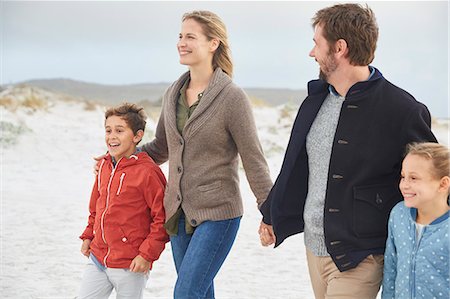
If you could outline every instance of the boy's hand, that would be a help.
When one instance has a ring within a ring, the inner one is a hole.
[[[96,161],[94,165],[94,174],[97,175],[98,175],[99,167],[97,162],[103,159],[106,155],[104,154],[102,155],[97,157],[93,157],[94,160]]]
[[[87,239],[85,239],[82,244],[81,249],[81,253],[87,257],[89,257],[90,253],[90,246],[91,240]]]
[[[144,259],[142,256],[138,255],[132,261],[129,269],[133,272],[141,272],[145,273],[149,271],[150,267],[150,262]]]

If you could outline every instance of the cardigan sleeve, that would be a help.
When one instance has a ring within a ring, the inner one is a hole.
[[[150,142],[147,143],[142,146],[142,149],[159,165],[167,161],[168,159],[168,148],[165,129],[165,124],[164,119],[165,107],[164,109],[165,104],[163,102],[163,105],[158,123],[157,125],[154,139]]]
[[[253,114],[249,99],[246,95],[239,87],[230,96],[230,102],[228,106],[227,121],[227,127],[236,146],[242,161],[246,176],[252,191],[257,199],[258,209],[266,199],[272,186],[269,170],[258,136]]]
[[[397,273],[397,253],[395,244],[394,239],[394,231],[393,233],[394,225],[395,212],[396,211],[392,210],[388,223],[388,234],[386,244],[386,248],[384,258],[384,266],[382,286],[382,299],[391,299],[395,298],[395,284]]]

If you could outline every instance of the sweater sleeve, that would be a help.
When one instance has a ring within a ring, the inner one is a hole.
[[[96,214],[96,207],[97,201],[100,195],[98,188],[98,176],[97,174],[94,185],[92,189],[89,206],[89,212],[88,223],[84,231],[80,237],[79,238],[83,240],[87,239],[92,240],[94,237],[94,226]]]
[[[267,199],[263,202],[259,208],[262,215],[263,215],[263,219],[262,220],[265,224],[272,225],[271,214],[271,210],[272,198],[271,194],[275,191],[272,190],[276,189],[278,177],[268,195]]]
[[[154,165],[149,171],[148,180],[144,193],[145,195],[145,199],[150,210],[151,221],[150,228],[150,232],[139,248],[140,255],[145,259],[151,263],[150,268],[152,268],[152,263],[157,260],[164,249],[166,244],[169,240],[169,238],[164,227],[165,219],[165,212],[163,203],[166,181],[164,175],[158,166]]]
[[[382,299],[391,299],[395,298],[395,282],[397,274],[397,253],[395,244],[394,239],[394,235],[393,231],[395,214],[395,212],[393,208],[388,223],[388,234],[386,244],[386,248],[384,258],[384,266],[382,286]]]
[[[165,105],[163,102],[163,105],[158,123],[157,125],[154,139],[150,142],[147,143],[142,146],[142,149],[159,165],[167,161],[168,159],[168,148],[166,136],[164,118]]]
[[[258,209],[266,199],[272,186],[269,170],[258,136],[250,101],[242,90],[238,89],[234,94],[230,95],[232,98],[228,107],[228,129],[237,147],[238,152],[241,158],[248,182],[257,200]]]

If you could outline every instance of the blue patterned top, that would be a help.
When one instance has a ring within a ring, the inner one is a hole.
[[[416,223],[417,209],[405,207],[403,200],[392,209],[388,224],[388,235],[385,254],[382,299],[423,298],[449,298],[450,293],[449,262],[449,250],[450,246],[449,231],[449,211],[425,227],[420,236],[416,238]]]

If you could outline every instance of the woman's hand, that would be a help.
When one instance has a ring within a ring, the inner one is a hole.
[[[94,165],[94,174],[97,175],[98,175],[99,168],[98,163],[100,161],[106,156],[104,153],[103,155],[96,157],[92,158],[96,161]]]

